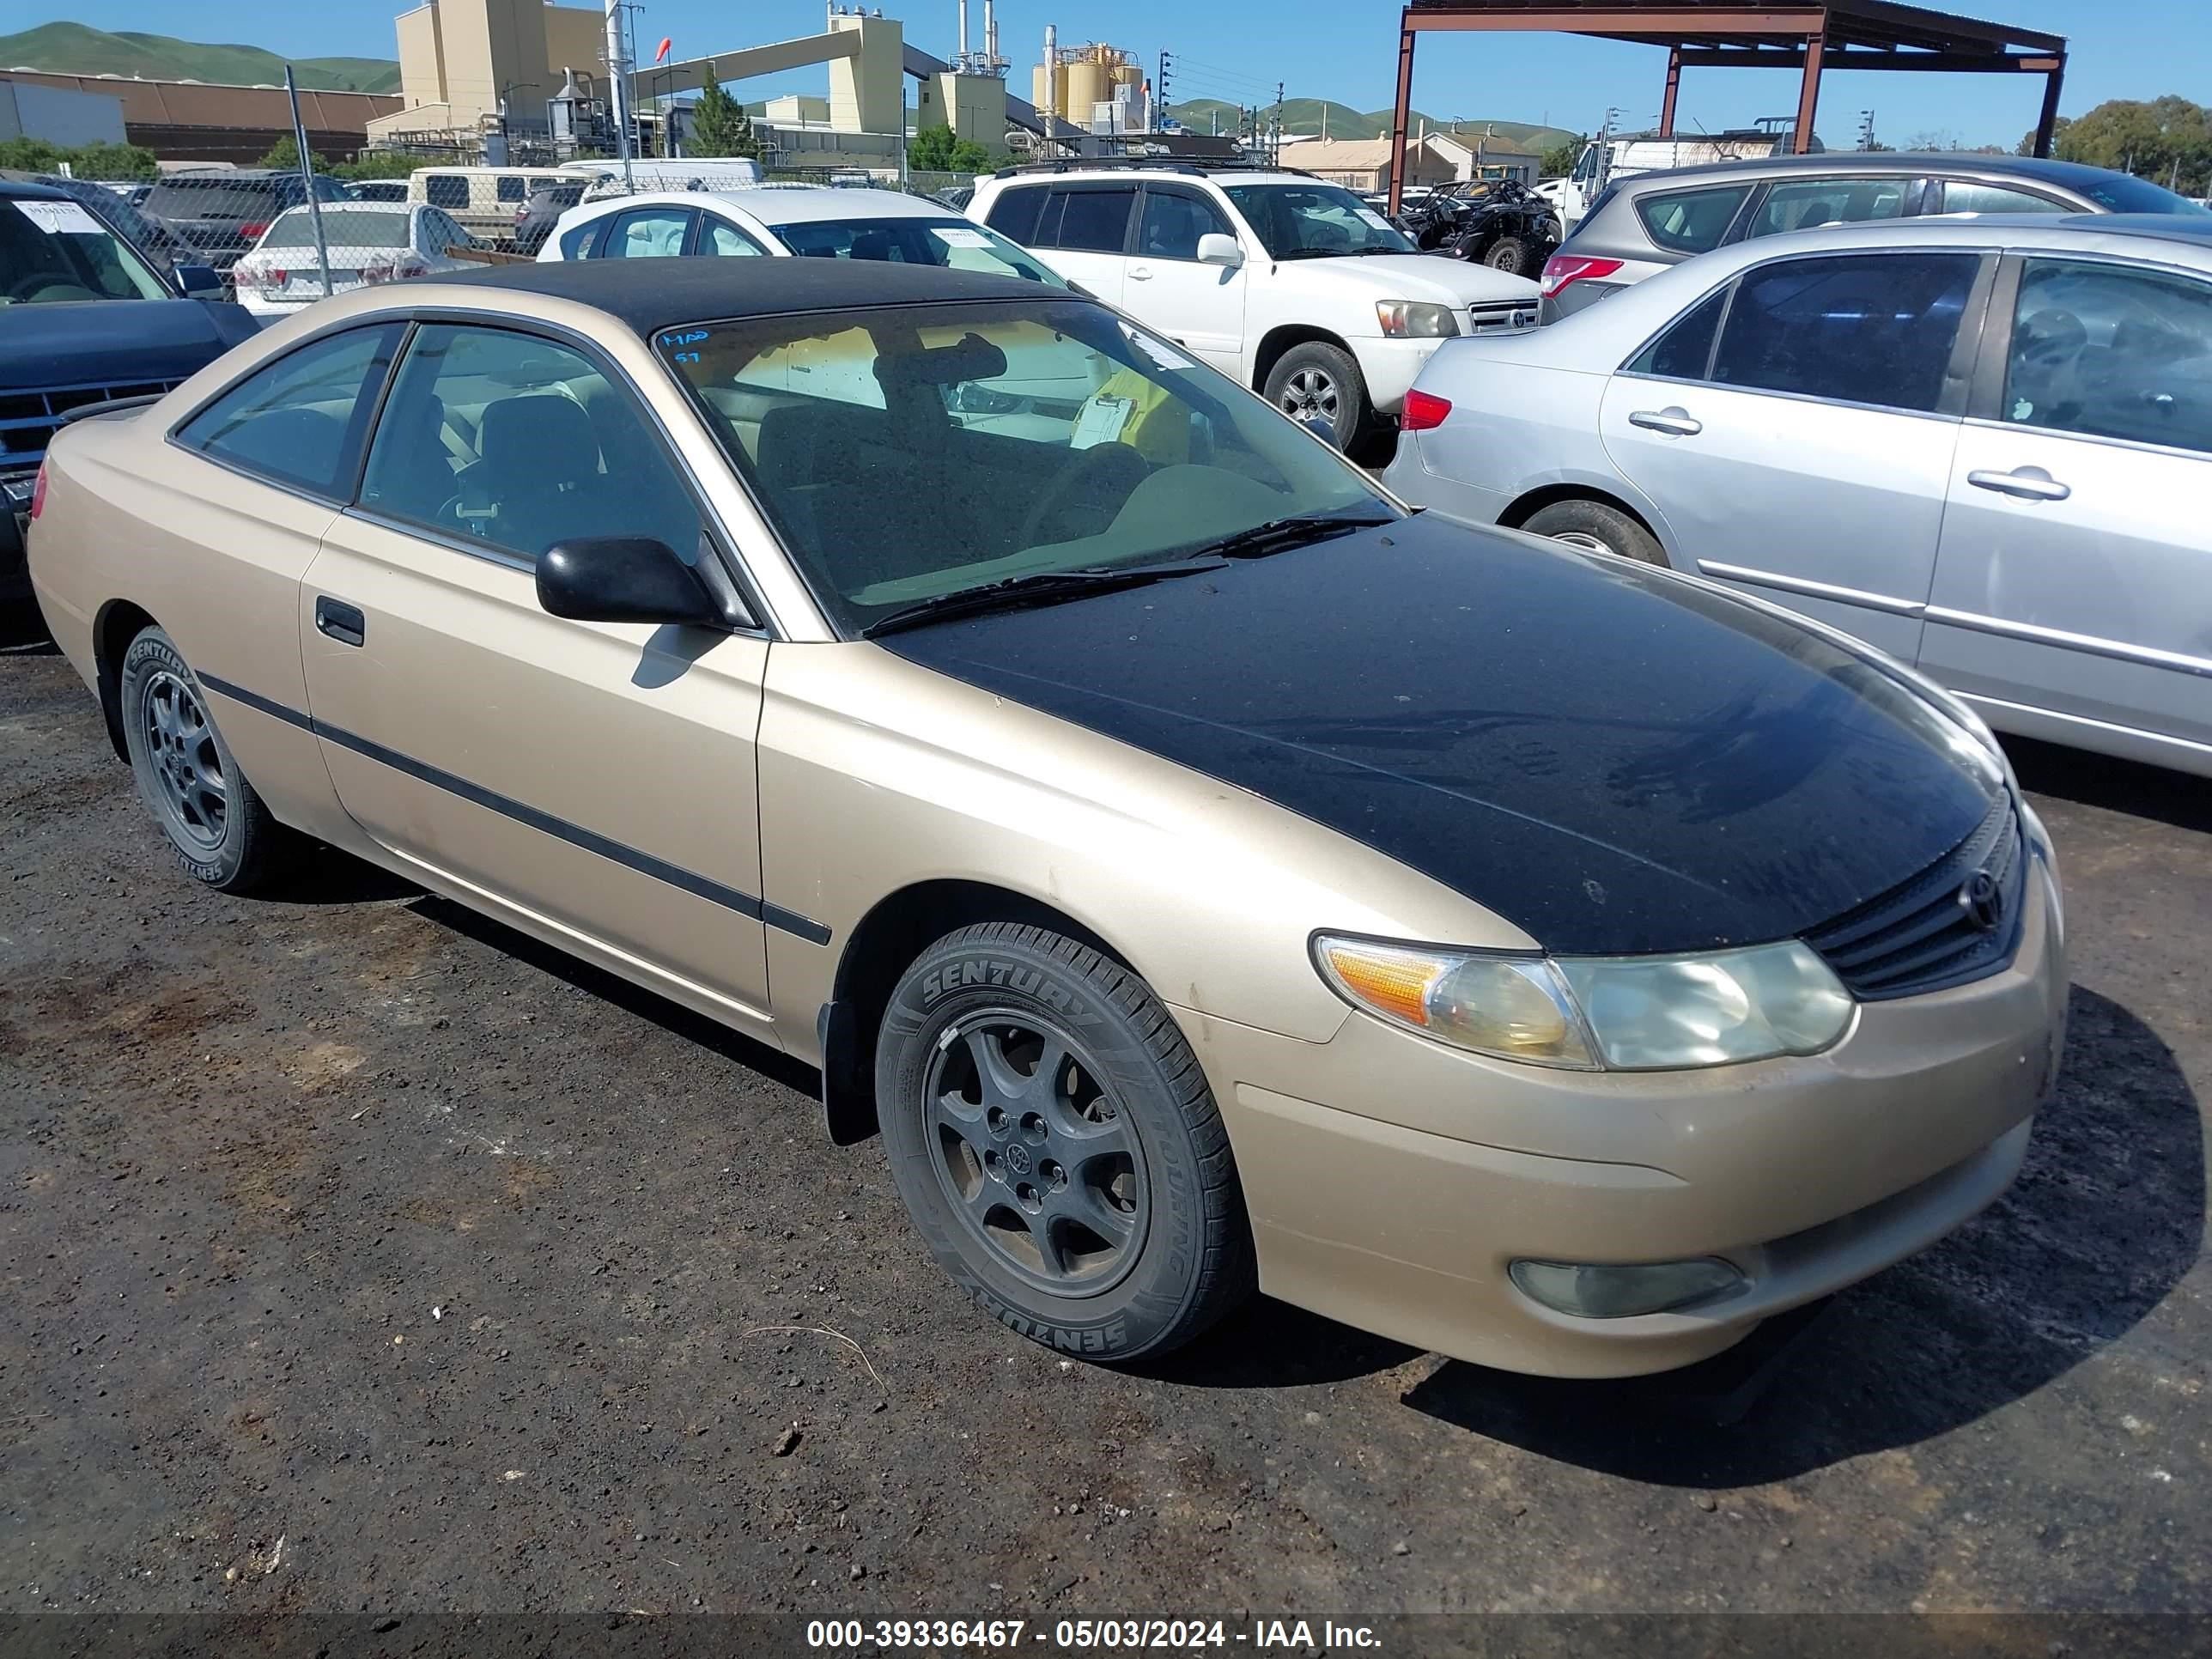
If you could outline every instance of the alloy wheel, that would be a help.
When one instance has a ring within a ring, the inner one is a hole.
[[[988,1009],[947,1028],[935,1046],[924,1081],[927,1141],[933,1169],[961,1223],[1004,1270],[1059,1296],[1096,1296],[1124,1279],[1139,1253],[1149,1220],[1144,1154],[1133,1127],[1087,1054],[1073,1039],[1024,1012]]]
[[[228,786],[210,723],[197,691],[186,680],[166,669],[148,676],[142,696],[142,714],[148,762],[158,805],[173,833],[189,847],[210,854],[222,847],[228,820]]]
[[[1294,372],[1285,382],[1279,395],[1279,406],[1290,417],[1308,424],[1321,427],[1333,434],[1336,428],[1340,403],[1340,391],[1332,376],[1317,368],[1303,368]]]

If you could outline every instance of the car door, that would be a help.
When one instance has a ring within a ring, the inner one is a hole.
[[[1207,234],[1237,236],[1226,217],[1204,193],[1188,185],[1153,182],[1144,186],[1133,254],[1127,265],[1123,307],[1216,368],[1234,377],[1241,373],[1248,267],[1200,264],[1198,258],[1198,240]]]
[[[763,634],[565,621],[538,604],[533,566],[550,544],[576,536],[655,538],[688,556],[715,558],[699,505],[663,434],[618,372],[580,344],[495,324],[434,322],[418,325],[391,384],[353,506],[330,525],[301,591],[298,631],[315,726],[338,798],[362,830],[437,885],[504,907],[522,925],[624,967],[643,963],[678,994],[759,1022],[766,1006],[754,752],[768,644]]]
[[[2036,255],[2008,259],[1954,459],[1922,662],[1942,683],[1996,704],[1996,723],[2097,745],[2096,726],[2153,732],[2195,746],[2202,763],[2212,763],[2212,516],[2203,505],[2212,495],[2212,276],[2106,258]],[[2051,711],[2054,725],[2009,718],[2008,706]]]
[[[1613,465],[1662,512],[1685,567],[1746,588],[1853,634],[1909,662],[1915,657],[1935,563],[1949,465],[1963,410],[1972,336],[1961,322],[1985,304],[1987,258],[1975,252],[1836,252],[1757,264],[1686,313],[1611,378],[1601,404],[1601,434]]]

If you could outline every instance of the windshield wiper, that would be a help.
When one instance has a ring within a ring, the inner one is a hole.
[[[876,619],[860,629],[860,638],[869,638],[955,616],[1074,599],[1224,568],[1227,559],[1219,556],[1201,556],[1142,564],[1080,568],[1070,570],[1035,572],[924,599]]]
[[[1256,558],[1324,540],[1335,536],[1395,522],[1395,517],[1347,517],[1332,514],[1303,514],[1273,520],[1204,544],[1199,551],[1224,558]]]

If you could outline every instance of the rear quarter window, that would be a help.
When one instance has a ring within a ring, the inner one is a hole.
[[[986,222],[994,229],[1018,243],[1035,244],[1040,209],[1048,194],[1044,186],[1028,186],[1006,189],[994,200],[986,217]]]
[[[1635,204],[1638,216],[1651,242],[1661,248],[1688,256],[1708,252],[1720,245],[1752,189],[1748,184],[1654,195],[1639,199]]]

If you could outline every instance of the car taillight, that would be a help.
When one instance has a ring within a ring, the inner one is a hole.
[[[267,222],[254,223],[243,223],[238,228],[240,237],[257,239],[265,234],[269,228]]]
[[[41,514],[46,498],[47,484],[47,465],[42,461],[35,475],[29,510],[29,519],[35,521]]]
[[[1623,262],[1616,259],[1558,253],[1549,258],[1543,269],[1540,290],[1542,298],[1553,299],[1574,282],[1606,277],[1621,270]]]
[[[1442,424],[1451,411],[1452,405],[1449,400],[1413,388],[1405,394],[1401,416],[1401,428],[1407,432],[1419,432],[1435,428]]]

